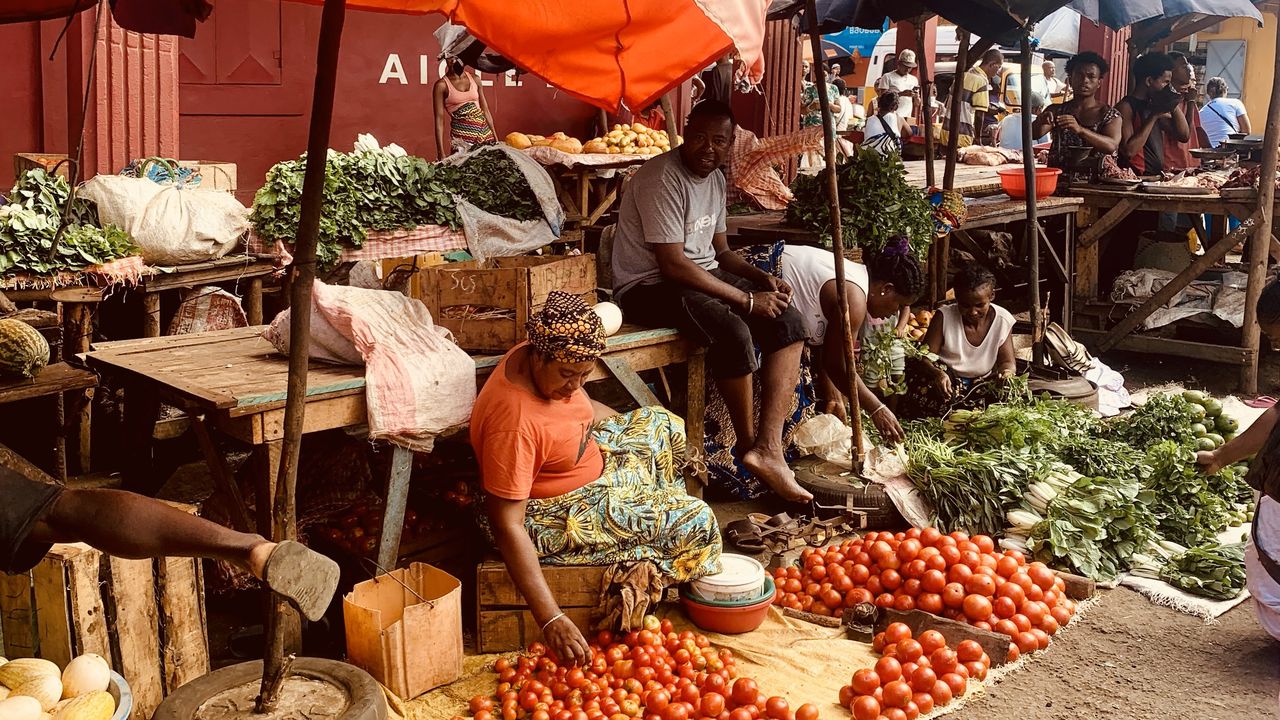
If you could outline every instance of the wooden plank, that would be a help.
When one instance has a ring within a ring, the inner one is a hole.
[[[385,571],[393,570],[399,554],[405,513],[407,505],[413,458],[413,451],[394,445],[388,476],[385,507],[378,557],[378,566]]]
[[[270,261],[258,260],[245,261],[238,258],[234,264],[223,266],[217,266],[144,276],[139,286],[144,292],[153,293],[194,287],[200,285],[239,280],[269,275],[275,271],[274,263]]]
[[[1005,664],[1010,640],[1008,636],[980,629],[970,625],[919,610],[901,611],[891,608],[880,608],[874,628],[876,633],[883,632],[888,625],[894,622],[902,622],[911,628],[913,638],[928,630],[936,630],[946,638],[949,647],[955,648],[963,640],[973,640],[979,643],[990,657],[993,668]]]
[[[233,474],[227,466],[224,457],[215,444],[202,417],[192,417],[191,424],[215,486],[230,503],[231,522],[234,529],[246,533],[252,532],[253,525],[249,518],[247,507],[240,492],[239,486]]]
[[[596,606],[600,598],[605,569],[601,566],[543,566],[542,572],[553,597],[561,608],[578,607],[592,608]],[[477,602],[482,611],[489,609],[527,607],[527,603],[517,588],[504,563],[499,560],[488,560],[479,564],[476,570],[477,580]]]
[[[32,597],[31,574],[19,574],[13,575],[0,573],[0,630],[2,630],[6,658],[35,657],[38,646]]]
[[[687,366],[686,451],[686,462],[690,469],[691,478],[686,478],[686,490],[692,497],[702,498],[703,488],[708,485],[708,470],[705,455],[705,425],[706,391],[705,350],[698,347],[688,358]]]
[[[34,379],[0,380],[0,404],[48,396],[70,391],[96,387],[98,377],[92,372],[72,366],[66,363],[56,363],[43,368]]]
[[[169,694],[186,683],[209,672],[209,647],[206,632],[206,618],[203,600],[203,585],[200,573],[200,559],[170,557],[156,560],[156,581],[164,630],[164,644],[162,649],[165,694]]]
[[[151,292],[144,292],[142,296],[143,332],[143,337],[157,337],[161,335],[161,299],[159,294]]]
[[[1075,600],[1082,600],[1093,596],[1096,591],[1096,582],[1089,578],[1063,571],[1055,570],[1055,574],[1064,581],[1065,585],[1064,594],[1069,598]]]
[[[537,622],[528,610],[509,609],[511,610],[479,611],[477,635],[477,650],[482,653],[508,652],[525,649],[530,643],[543,639]],[[591,626],[591,615],[593,608],[578,607],[562,608],[566,616],[585,633],[589,633]]]
[[[70,591],[70,615],[76,654],[93,653],[105,659],[110,665],[113,661],[100,580],[103,556],[100,551],[83,545],[83,551],[68,558],[68,583]]]
[[[1154,294],[1120,321],[1098,344],[1099,352],[1105,352],[1115,346],[1117,342],[1135,329],[1138,325],[1211,266],[1224,258],[1229,251],[1251,233],[1257,225],[1257,215],[1244,220],[1237,228],[1199,256]]]
[[[1126,218],[1141,205],[1141,201],[1133,198],[1127,198],[1120,201],[1080,234],[1077,239],[1077,247],[1088,247],[1093,245],[1103,236]]]
[[[1248,349],[1231,345],[1220,345],[1135,334],[1131,334],[1118,341],[1111,349],[1163,355],[1181,356],[1234,365],[1244,365],[1250,362],[1251,353]],[[1106,331],[1082,328],[1077,326],[1071,332],[1074,337],[1092,349],[1096,349],[1107,335]]]
[[[0,466],[14,471],[34,481],[49,484],[60,484],[54,478],[6,446],[0,443]]]
[[[121,674],[128,678],[133,694],[133,708],[130,720],[149,720],[163,698],[163,676],[161,670],[159,639],[159,614],[155,594],[155,575],[152,560],[131,560],[110,556],[108,563],[110,570],[109,586],[113,617],[109,630],[113,638],[115,666]]]
[[[624,356],[618,355],[607,355],[600,358],[610,374],[620,383],[634,401],[641,407],[661,405],[660,401],[648,386],[630,366]]]
[[[64,668],[74,656],[68,594],[69,590],[66,565],[60,552],[51,551],[32,569],[32,585],[35,599],[37,635],[39,644],[39,656]]]

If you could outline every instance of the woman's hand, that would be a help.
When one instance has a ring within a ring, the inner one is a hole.
[[[935,379],[935,385],[945,396],[950,397],[954,394],[954,389],[950,377],[944,370],[935,367],[936,374]]]
[[[592,658],[589,645],[579,629],[567,616],[562,615],[549,623],[542,633],[547,646],[561,664],[571,666],[580,666],[589,664]]]
[[[842,397],[835,399],[831,399],[821,400],[819,404],[819,412],[832,415],[836,417],[843,422],[847,420],[847,412],[845,404]]]
[[[1074,115],[1065,114],[1056,117],[1056,126],[1062,130],[1067,130],[1078,133],[1081,131],[1081,127]]]
[[[1216,450],[1210,451],[1199,451],[1196,455],[1196,462],[1199,466],[1202,473],[1206,475],[1213,475],[1219,472],[1225,464],[1220,458]]]
[[[893,445],[900,443],[905,437],[904,431],[894,413],[886,405],[881,405],[870,417],[881,438],[886,444]]]

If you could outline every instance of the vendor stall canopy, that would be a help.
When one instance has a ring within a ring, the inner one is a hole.
[[[634,109],[645,108],[725,54],[735,51],[741,60],[739,79],[757,85],[764,76],[762,48],[767,0],[485,0],[346,0],[348,9],[415,14],[443,13],[495,53],[579,99],[612,112],[623,104]],[[205,0],[110,0],[115,21],[124,29],[194,37],[196,21],[204,19],[213,7]],[[97,5],[95,0],[0,0],[0,23],[65,17]],[[322,0],[299,0],[320,5]]]

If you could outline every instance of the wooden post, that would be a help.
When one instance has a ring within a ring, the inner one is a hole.
[[[675,148],[678,144],[678,125],[674,113],[673,105],[671,101],[670,92],[662,96],[660,100],[660,106],[664,115],[670,147]]]
[[[809,23],[808,32],[814,58],[812,67],[823,124],[823,134],[825,150],[825,175],[828,194],[828,207],[831,221],[836,289],[848,387],[843,389],[850,399],[854,455],[852,459],[855,471],[860,471],[865,451],[863,441],[859,400],[857,390],[857,371],[854,350],[854,339],[848,310],[843,237],[842,233],[833,118],[826,90],[826,68],[822,62],[821,35],[818,29],[816,0],[806,0],[806,15]]]
[[[1277,168],[1277,156],[1280,151],[1280,81],[1273,83],[1267,118],[1261,165],[1257,215],[1258,227],[1249,246],[1248,275],[1242,333],[1244,346],[1251,351],[1250,362],[1242,368],[1241,375],[1242,392],[1251,395],[1257,393],[1257,384],[1260,338],[1260,329],[1257,323],[1256,305],[1266,279],[1268,249],[1272,235],[1275,188],[1274,180]],[[1275,59],[1276,78],[1280,79],[1280,54]],[[1280,24],[1277,28],[1277,39],[1280,40]]]
[[[1035,187],[1035,156],[1033,148],[1034,140],[1031,133],[1032,120],[1030,112],[1030,101],[1032,82],[1032,54],[1029,30],[1024,30],[1021,45],[1022,52],[1021,65],[1021,120],[1026,208],[1025,240],[1028,253],[1033,364],[1041,365],[1043,361],[1043,323],[1039,282],[1040,278],[1039,265],[1040,229],[1037,213]],[[979,128],[975,128],[975,132],[980,132]]]
[[[945,190],[953,190],[956,170],[960,119],[958,108],[963,87],[964,77],[968,70],[969,62],[969,34],[967,30],[958,29],[957,36],[959,47],[955,74],[953,78],[948,107],[947,126],[948,130],[943,185]],[[946,234],[936,240],[931,250],[932,258],[930,265],[931,286],[930,299],[934,302],[938,302],[945,298],[948,276],[950,235]],[[928,162],[932,164],[932,158]]]
[[[346,9],[345,0],[324,0],[318,44],[317,60],[298,233],[292,270],[290,336],[293,340],[289,361],[282,458],[273,506],[273,541],[296,538],[296,482],[306,401],[309,364],[310,314],[313,286],[316,274],[316,251],[323,194],[338,61]],[[274,595],[268,625],[259,709],[273,705],[276,687],[271,686],[273,679],[281,674],[285,659],[286,619],[294,613],[283,598]]]
[[[934,144],[931,99],[931,90],[932,84],[929,68],[932,58],[926,58],[925,26],[926,22],[922,17],[913,23],[916,31],[916,41],[918,49],[918,63],[922,110],[922,119],[921,126],[924,130],[925,162],[925,171],[926,183],[929,188],[935,187],[936,181],[934,166]]]

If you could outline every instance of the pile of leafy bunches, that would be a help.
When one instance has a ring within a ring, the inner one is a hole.
[[[559,663],[542,643],[531,643],[526,654],[513,659],[501,658],[493,666],[499,680],[494,694],[473,697],[468,704],[473,720],[817,720],[819,713],[817,706],[806,703],[793,711],[783,697],[767,697],[751,678],[739,677],[731,651],[713,647],[705,636],[688,631],[677,633],[669,620],[646,615],[643,629],[619,635],[606,630],[596,634],[591,645],[592,661],[583,667],[568,667]]]
[[[850,710],[854,720],[911,720],[945,706],[966,693],[969,680],[984,681],[992,660],[975,640],[963,640],[954,649],[949,647],[944,636],[936,630],[926,630],[913,639],[911,630],[905,623],[893,622],[874,638],[873,648],[882,655],[873,668],[863,668],[853,674],[849,685],[840,688],[839,703]]]
[[[947,535],[934,528],[914,528],[901,533],[875,532],[823,549],[807,549],[802,552],[801,565],[774,569],[777,605],[825,616],[839,616],[843,610],[865,602],[904,611],[917,609],[1009,636],[1009,660],[1047,647],[1051,636],[1073,619],[1075,603],[1064,595],[1065,582],[1043,563],[1027,561],[1022,553],[1012,550],[997,552],[992,538],[982,535],[971,536],[959,531]]]

